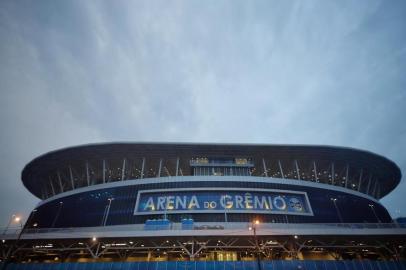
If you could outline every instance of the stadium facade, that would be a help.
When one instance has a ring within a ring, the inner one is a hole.
[[[33,160],[22,171],[22,181],[26,188],[41,200],[31,213],[23,229],[15,233],[3,233],[2,249],[3,259],[16,262],[68,262],[159,261],[172,262],[191,261],[258,262],[258,267],[268,267],[264,263],[274,260],[347,260],[396,261],[405,257],[406,227],[394,222],[386,209],[379,201],[399,184],[402,175],[396,164],[384,157],[370,152],[348,148],[324,146],[212,144],[140,143],[109,143],[72,147],[48,153]]]

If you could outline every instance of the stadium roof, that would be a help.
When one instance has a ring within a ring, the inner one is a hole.
[[[135,143],[121,142],[119,143],[110,143],[92,144],[70,147],[50,152],[36,158],[26,165],[22,172],[22,182],[28,190],[39,198],[44,198],[43,190],[44,183],[53,177],[56,187],[58,182],[62,186],[68,186],[67,168],[84,168],[85,163],[101,164],[102,160],[138,159],[146,158],[150,160],[149,164],[156,166],[153,160],[177,158],[189,162],[190,158],[201,157],[213,157],[217,158],[232,157],[248,157],[258,167],[262,166],[263,159],[267,161],[270,167],[274,161],[283,161],[286,165],[294,161],[299,161],[302,167],[309,167],[313,163],[323,167],[323,171],[332,169],[330,164],[336,164],[337,173],[341,167],[341,174],[347,165],[347,177],[349,167],[352,174],[349,178],[356,178],[356,173],[360,174],[360,178],[367,175],[373,175],[379,183],[380,191],[376,197],[381,198],[394,189],[401,180],[401,171],[395,163],[384,157],[371,152],[350,148],[330,146],[302,145],[272,145],[250,144],[170,143]],[[102,170],[102,166],[97,165],[93,170],[98,171]],[[72,181],[73,189],[77,188]],[[257,174],[253,176],[265,176]]]

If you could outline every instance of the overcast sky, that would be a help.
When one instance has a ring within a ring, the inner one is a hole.
[[[73,145],[107,141],[149,141],[314,144],[348,146],[372,151],[393,159],[405,173],[406,162],[406,1],[324,1],[216,1],[13,1],[1,0],[0,6],[0,227],[5,226],[12,213],[27,214],[39,201],[22,186],[20,175],[23,166],[33,158],[50,150]],[[381,200],[393,215],[406,214],[405,185],[403,180],[397,190]]]

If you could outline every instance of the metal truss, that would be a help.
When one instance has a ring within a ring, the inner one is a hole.
[[[139,257],[149,261],[159,258],[167,260],[193,260],[197,258],[206,257],[211,253],[234,252],[239,258],[257,256],[268,259],[281,259],[285,258],[302,259],[309,255],[314,257],[320,254],[328,255],[334,259],[365,258],[392,260],[406,259],[406,236],[392,236],[394,237],[342,236],[259,236],[256,242],[253,237],[226,236],[218,237],[182,237],[128,238],[71,239],[57,240],[22,240],[18,242],[11,240],[1,242],[0,249],[1,260],[8,258],[16,262],[55,260],[68,261],[73,261],[83,258],[94,260],[112,259],[121,261],[133,257]]]

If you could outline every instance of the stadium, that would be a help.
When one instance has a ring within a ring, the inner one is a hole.
[[[231,269],[405,269],[406,226],[394,221],[379,200],[394,190],[401,180],[401,172],[397,165],[383,156],[357,149],[328,146],[290,145],[152,143],[107,143],[71,147],[51,152],[34,159],[22,170],[22,182],[29,191],[41,200],[28,217],[22,229],[5,228],[2,236],[1,255],[3,269]]]

